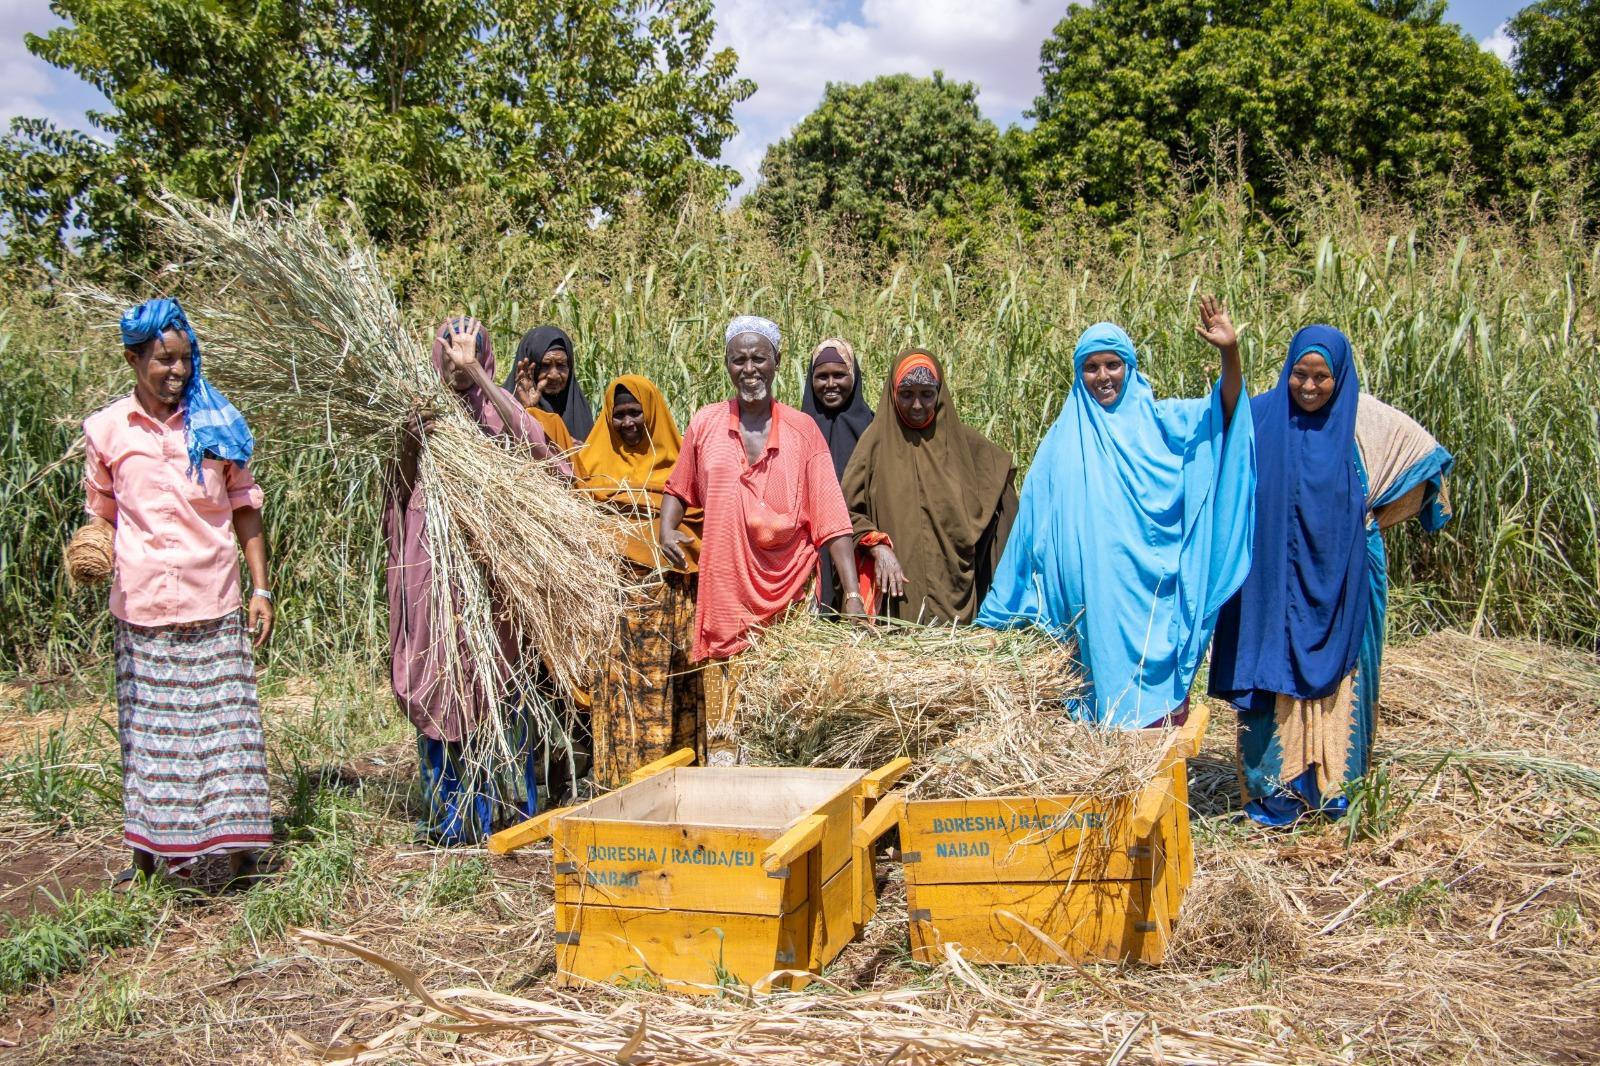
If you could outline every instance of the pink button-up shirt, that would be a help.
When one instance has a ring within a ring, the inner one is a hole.
[[[84,423],[86,447],[86,512],[115,523],[113,580],[109,608],[118,619],[145,627],[218,619],[240,607],[238,548],[231,524],[234,510],[262,507],[263,494],[248,471],[231,461],[205,459],[203,485],[186,473],[189,459],[181,410],[164,423],[148,415],[132,394],[92,414]]]

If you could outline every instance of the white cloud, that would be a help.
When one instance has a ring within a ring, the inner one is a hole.
[[[883,74],[905,72],[925,77],[940,68],[952,80],[977,82],[981,109],[1002,124],[1017,120],[1039,92],[1039,45],[1065,13],[1065,5],[1053,0],[865,0],[856,14],[829,0],[801,0],[780,6],[757,0],[720,0],[716,8],[718,46],[730,45],[738,52],[740,73],[758,83],[757,93],[734,110],[740,132],[724,149],[724,159],[746,176],[740,195],[753,188],[766,147],[783,136],[820,102],[827,81],[858,83]]]
[[[1508,32],[1508,23],[1502,22],[1492,35],[1479,41],[1480,47],[1496,55],[1502,62],[1509,63],[1512,59],[1515,43]]]
[[[953,80],[977,82],[981,89],[979,104],[987,115],[1003,125],[1018,120],[1040,90],[1039,46],[1067,9],[1060,0],[798,0],[783,5],[762,0],[718,0],[716,46],[730,45],[738,52],[740,73],[757,81],[758,92],[734,111],[741,132],[724,147],[723,158],[746,176],[740,194],[752,189],[765,150],[818,104],[827,81],[861,82],[883,74],[904,72],[925,76],[940,68]],[[43,33],[60,24],[45,0],[0,0],[0,129],[18,114],[45,117],[65,126],[88,129],[85,110],[106,105],[100,94],[68,72],[57,70],[28,53],[22,39],[25,32]]]
[[[87,129],[86,109],[105,106],[104,97],[73,75],[52,67],[28,52],[23,35],[28,32],[43,34],[61,23],[49,9],[48,0],[0,0],[0,129],[6,128],[15,116],[29,116],[47,118],[62,126]]]

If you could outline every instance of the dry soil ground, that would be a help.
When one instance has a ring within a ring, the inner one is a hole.
[[[267,677],[264,699],[283,836],[274,877],[247,893],[222,892],[215,863],[186,890],[152,896],[131,944],[100,952],[52,977],[27,979],[0,999],[0,1057],[26,1062],[314,1061],[331,1045],[348,1061],[515,1062],[1184,1062],[1600,1062],[1600,663],[1578,652],[1443,633],[1389,649],[1377,768],[1358,821],[1269,834],[1237,825],[1230,717],[1219,711],[1192,774],[1198,873],[1166,966],[978,970],[955,958],[935,968],[909,962],[897,869],[887,862],[880,914],[813,991],[752,1003],[732,988],[719,999],[686,1001],[643,989],[567,992],[553,988],[548,852],[501,857],[415,845],[408,803],[415,754],[381,689],[343,674],[290,683]],[[118,843],[114,716],[100,682],[4,688],[0,704],[0,912],[13,922],[9,942],[48,955],[57,901],[98,890],[127,860]],[[343,949],[291,939],[297,925],[339,934],[417,979],[413,987]],[[37,960],[12,950],[0,963],[25,977]],[[494,1014],[500,1025],[462,1025],[450,1013]]]

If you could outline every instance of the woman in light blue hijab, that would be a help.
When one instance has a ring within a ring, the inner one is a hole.
[[[1183,720],[1190,688],[1222,606],[1242,584],[1250,568],[1254,526],[1255,455],[1253,421],[1232,417],[1244,388],[1236,332],[1219,302],[1203,299],[1198,333],[1222,352],[1222,375],[1208,398],[1158,401],[1138,367],[1138,355],[1127,333],[1112,323],[1097,323],[1082,334],[1074,352],[1074,383],[1061,413],[1041,444],[1022,489],[1018,518],[976,623],[997,629],[1035,623],[1074,641],[1090,689],[1073,709],[1077,717],[1114,728],[1138,728]]]

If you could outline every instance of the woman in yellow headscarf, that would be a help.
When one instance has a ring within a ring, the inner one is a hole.
[[[623,783],[632,770],[685,746],[703,749],[701,675],[688,661],[693,637],[695,579],[701,518],[698,508],[688,513],[680,528],[693,538],[685,547],[686,568],[674,569],[659,550],[656,530],[663,491],[681,450],[682,438],[659,389],[643,376],[625,375],[608,383],[601,413],[574,463],[580,489],[615,510],[624,521],[623,551],[643,587],[643,604],[622,619],[617,646],[599,669],[592,704],[593,772],[596,783],[607,788]]]

